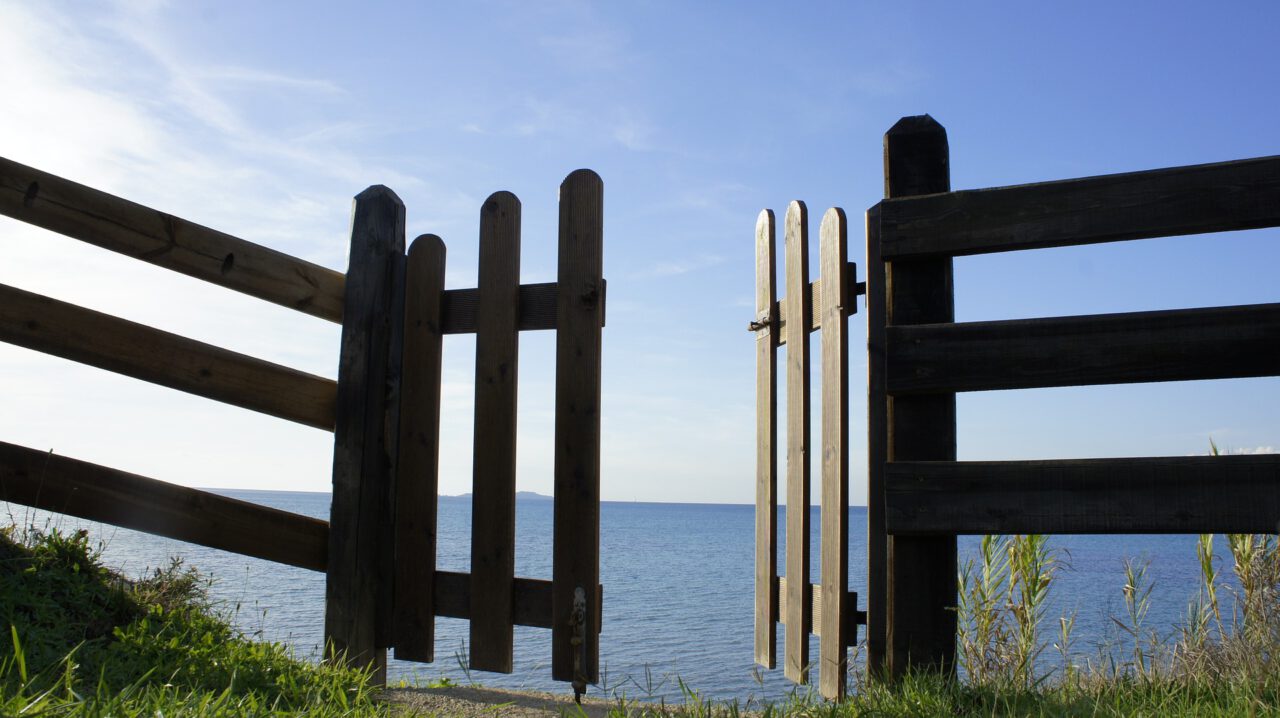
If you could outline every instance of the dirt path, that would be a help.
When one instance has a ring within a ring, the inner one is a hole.
[[[605,718],[612,703],[599,699],[584,698],[581,706],[575,704],[571,695],[533,692],[516,692],[488,688],[455,686],[444,688],[410,688],[386,690],[381,697],[388,702],[409,708],[421,715],[454,718],[502,717],[521,718],[567,717]]]

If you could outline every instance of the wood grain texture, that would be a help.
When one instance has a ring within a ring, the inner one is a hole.
[[[471,614],[468,655],[471,668],[506,673],[512,672],[513,649],[512,594],[515,560],[516,429],[518,368],[518,329],[520,273],[520,201],[508,191],[491,194],[481,209],[478,284],[480,296],[477,320],[474,429],[471,567]]]
[[[436,558],[442,355],[441,304],[446,265],[446,246],[437,235],[423,235],[415,239],[407,254],[405,284],[404,347],[403,351],[397,470],[395,485],[395,516],[394,655],[398,660],[434,661],[435,571]]]
[[[867,523],[867,628],[866,632],[867,664],[870,676],[882,676],[886,668],[887,590],[887,575],[888,537],[885,528],[884,469],[888,460],[889,430],[889,399],[886,382],[886,303],[889,295],[886,286],[886,266],[880,255],[879,226],[880,205],[876,205],[866,212],[867,302],[867,436],[867,492],[868,500]]]
[[[347,278],[338,381],[329,562],[326,590],[325,632],[329,651],[355,665],[372,668],[376,685],[385,681],[386,650],[391,616],[390,607],[394,541],[391,496],[398,422],[388,414],[394,407],[391,378],[398,382],[404,305],[395,299],[403,296],[405,206],[389,188],[374,185],[357,196],[353,204],[350,261]]]
[[[1060,534],[1201,533],[1277,533],[1280,529],[1280,455],[1234,455],[1220,456],[990,462],[897,462],[889,465],[887,479],[887,507],[889,531],[898,535],[945,533],[971,534],[1040,533]]]
[[[806,333],[811,333],[820,329],[822,325],[822,314],[823,278],[812,281],[806,289],[806,296],[811,305],[810,322]],[[844,265],[843,289],[850,294],[844,304],[847,308],[847,314],[856,314],[857,301],[854,301],[856,280],[856,263],[849,262]],[[785,296],[775,309],[778,316],[777,331],[779,345],[785,345],[787,341],[787,324],[781,308]]]
[[[328,546],[328,525],[324,521],[165,482],[0,441],[0,500],[104,523],[316,571],[325,571]]]
[[[554,680],[599,682],[599,636],[590,627],[598,622],[599,587],[600,412],[603,228],[603,183],[591,170],[576,170],[563,181],[560,192],[554,484],[552,673]],[[573,620],[574,594],[578,588],[585,593],[587,618],[584,642],[575,648]]]
[[[848,472],[848,306],[852,299],[846,269],[848,265],[847,224],[843,210],[833,207],[824,214],[820,228],[820,272],[824,281],[821,294],[822,331],[821,468],[821,557],[822,613],[814,616],[815,633],[826,637],[819,644],[819,688],[822,696],[837,701],[845,695],[845,677],[847,673],[847,623],[849,477]]]
[[[865,615],[856,610],[858,593],[846,591],[843,595],[843,605],[841,611],[843,622],[840,634],[845,641],[846,648],[856,643],[856,626],[860,623],[865,623]],[[829,617],[826,618],[824,606],[830,601],[821,585],[812,583],[806,590],[806,595],[810,595],[810,604],[813,617],[812,626],[812,634],[822,639],[823,635],[822,625],[829,622]],[[781,607],[786,607],[787,583],[786,578],[778,578],[774,590],[781,598]]]
[[[82,241],[330,321],[342,322],[344,277],[341,273],[179,218],[24,165],[0,157],[0,212],[17,220],[48,229]]]
[[[20,346],[321,429],[333,431],[336,385],[333,381],[81,307],[0,284],[0,340]]]
[[[1000,321],[891,327],[888,332],[889,363],[892,369],[887,388],[893,394],[945,391],[972,391],[1143,382],[1253,377],[1280,375],[1280,303],[1213,308]]]
[[[785,623],[784,675],[789,679],[802,684],[808,683],[809,663],[809,635],[811,628],[811,606],[802,593],[809,584],[810,550],[810,349],[808,340],[789,343],[786,354],[787,408],[787,434],[786,467],[787,474],[786,549],[785,573],[788,580],[788,613],[783,619]],[[788,206],[785,221],[784,251],[787,294],[783,313],[790,326],[810,326],[812,306],[801,289],[808,287],[808,231],[807,210],[803,202],[793,201]]]
[[[513,592],[511,600],[513,607],[513,622],[517,625],[548,629],[553,627],[552,613],[553,595],[552,581],[517,577],[513,580]],[[449,571],[435,571],[434,605],[436,616],[463,619],[472,619],[470,596],[471,583],[469,574]],[[600,633],[603,587],[597,587],[596,624],[595,631]]]
[[[949,671],[954,663],[956,624],[955,578],[957,574],[955,537],[892,537],[888,538],[886,638],[888,674],[896,678],[912,668]],[[901,119],[885,136],[885,185],[888,198],[949,191],[949,157],[946,130],[928,115]],[[920,460],[954,460],[956,453],[955,394],[937,394],[917,397],[888,397],[885,461]],[[912,261],[886,261],[884,287],[888,294],[885,306],[885,326],[951,322],[954,318],[951,258]]]
[[[943,194],[885,201],[882,208],[885,259],[950,256],[1267,227],[1280,225],[1280,156]]]
[[[756,363],[756,480],[754,612],[754,662],[768,669],[776,668],[776,625],[779,619],[778,597],[775,588],[777,576],[777,394],[776,361],[778,343],[777,328],[780,315],[776,299],[776,238],[775,219],[772,210],[763,210],[758,216],[755,229],[756,271],[756,317],[764,326],[755,333]]]
[[[519,312],[517,318],[517,326],[520,331],[555,330],[558,298],[557,282],[520,285],[519,291]],[[448,334],[476,333],[480,293],[477,288],[445,290],[443,296],[443,333]],[[605,315],[607,292],[607,281],[602,280],[601,303],[601,326],[605,326]]]

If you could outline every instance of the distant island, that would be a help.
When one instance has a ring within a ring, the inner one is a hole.
[[[553,500],[553,497],[530,491],[516,491],[516,500],[529,500],[546,501]],[[441,498],[458,498],[460,499],[472,497],[472,493],[468,492],[457,495],[441,495]]]

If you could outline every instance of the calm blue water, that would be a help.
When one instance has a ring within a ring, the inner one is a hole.
[[[751,505],[605,503],[601,507],[602,579],[605,603],[601,658],[606,692],[621,691],[632,697],[679,697],[675,676],[712,698],[781,697],[793,687],[776,671],[755,672],[752,661],[754,516]],[[289,642],[301,655],[316,655],[322,641],[324,575],[68,517],[53,517],[11,504],[8,516],[20,524],[88,529],[103,542],[105,562],[135,576],[176,556],[214,578],[213,594],[236,612],[239,627],[268,640]],[[1148,578],[1155,583],[1148,624],[1165,633],[1173,631],[1198,587],[1194,536],[1063,536],[1050,539],[1068,563],[1053,590],[1046,635],[1057,635],[1056,616],[1076,612],[1075,651],[1082,659],[1096,655],[1096,647],[1117,636],[1111,616],[1123,616],[1123,561],[1125,557],[1149,559]],[[473,673],[470,678],[487,685],[566,692],[567,686],[549,680],[549,630],[517,627],[514,674]],[[552,502],[522,500],[517,503],[517,575],[550,579]],[[464,655],[468,624],[456,619],[437,619],[437,662],[431,665],[391,661],[390,679],[468,679],[455,657]],[[469,570],[470,500],[442,497],[439,508],[439,568]],[[228,491],[224,494],[298,513],[328,519],[328,493]],[[850,590],[865,591],[866,508],[850,508]],[[818,510],[813,510],[813,576],[818,576]],[[977,537],[960,537],[961,560],[976,554]]]

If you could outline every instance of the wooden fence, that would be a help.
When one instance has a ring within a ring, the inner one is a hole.
[[[791,680],[806,684],[809,674],[809,633],[819,635],[819,683],[822,694],[833,699],[844,695],[848,647],[856,642],[856,624],[864,621],[856,609],[857,594],[848,591],[848,315],[856,311],[856,266],[847,260],[847,225],[844,211],[834,207],[825,213],[820,227],[820,280],[809,282],[807,209],[802,202],[791,202],[785,220],[785,263],[786,297],[776,300],[775,221],[771,210],[762,211],[756,224],[756,318],[748,327],[756,333],[757,395],[756,560],[755,587],[755,662],[769,669],[776,667],[776,623],[785,623],[784,674]],[[810,581],[810,383],[811,361],[808,334],[821,329],[821,577],[817,585]],[[775,375],[777,349],[786,344],[787,425],[786,440],[786,576],[777,577],[777,383]]]
[[[886,199],[868,210],[869,488],[869,661],[897,676],[909,666],[949,667],[955,658],[956,534],[1276,532],[1280,521],[1280,456],[1171,457],[1035,461],[955,461],[955,392],[1280,375],[1280,304],[962,323],[953,322],[952,257],[964,255],[1280,226],[1280,156],[972,191],[949,192],[947,134],[931,117],[904,117],[885,137]]]
[[[335,433],[332,515],[326,522],[15,445],[0,443],[0,499],[327,573],[325,633],[332,652],[385,677],[386,648],[405,660],[432,661],[434,615],[471,619],[471,667],[511,672],[513,624],[552,628],[552,677],[573,682],[578,692],[597,680],[601,601],[599,581],[599,386],[605,284],[602,277],[602,182],[588,169],[569,174],[560,189],[559,275],[556,284],[519,284],[520,202],[510,193],[496,193],[482,206],[479,288],[444,290],[444,244],[435,235],[423,235],[404,252],[405,209],[388,188],[373,186],[354,199],[348,274],[342,274],[0,157],[0,214],[343,325],[337,382],[0,284],[0,340]],[[557,329],[553,577],[551,581],[514,577],[515,423],[517,332]],[[435,571],[437,465],[442,334],[477,333],[472,574]]]

